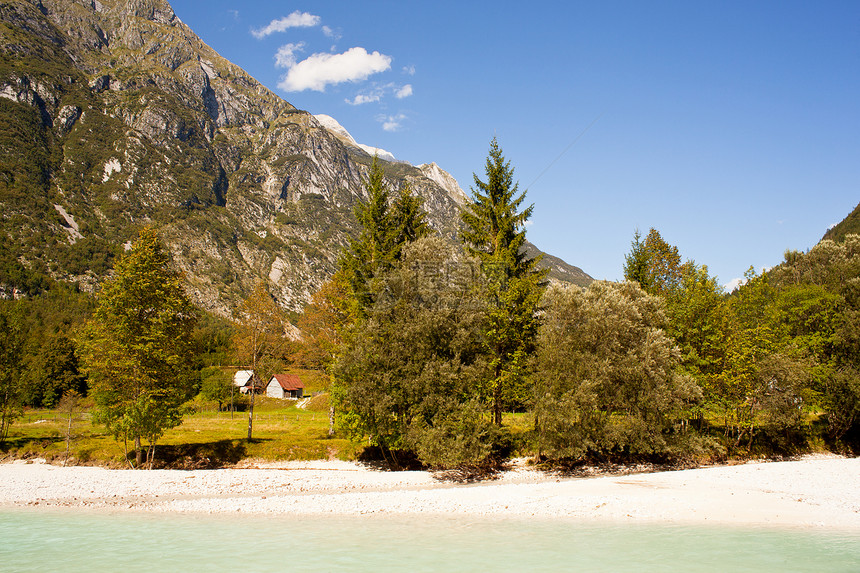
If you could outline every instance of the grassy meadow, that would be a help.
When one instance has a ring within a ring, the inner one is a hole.
[[[308,399],[300,409],[296,400],[286,400],[257,396],[255,400],[252,441],[247,440],[248,417],[248,399],[237,393],[234,401],[237,411],[229,412],[229,400],[219,412],[217,403],[194,399],[188,403],[189,411],[181,425],[168,431],[157,443],[155,467],[192,468],[222,467],[246,460],[273,461],[323,459],[354,459],[360,447],[341,437],[328,435],[329,423],[328,378],[322,373],[304,370],[290,371],[301,376]],[[92,417],[93,401],[84,398],[73,412],[56,409],[26,409],[11,427],[8,438],[0,451],[0,459],[24,458],[43,458],[53,463],[63,463],[66,457],[68,435],[68,463],[126,467],[123,442],[114,440],[103,425],[94,423]],[[129,443],[130,455],[133,460],[133,446]]]

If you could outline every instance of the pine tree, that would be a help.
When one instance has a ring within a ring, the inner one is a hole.
[[[514,170],[504,158],[495,137],[491,144],[485,168],[487,182],[481,181],[477,174],[473,174],[475,186],[472,190],[472,203],[460,212],[464,226],[461,236],[468,252],[486,264],[502,271],[505,279],[520,278],[535,272],[539,258],[528,258],[524,251],[525,237],[525,223],[531,217],[534,205],[518,211],[525,198],[525,191],[518,195],[518,184],[513,181]]]
[[[401,188],[392,205],[396,226],[395,240],[396,244],[396,258],[400,261],[403,245],[409,243],[426,236],[431,232],[426,219],[426,212],[423,207],[424,199],[412,193],[410,185],[406,183]]]
[[[115,265],[115,276],[104,284],[93,316],[86,326],[79,347],[92,386],[91,392],[96,404],[96,418],[104,423],[116,439],[133,439],[138,468],[143,462],[141,440],[148,441],[147,460],[151,469],[156,441],[169,429],[182,423],[183,404],[188,399],[192,384],[191,368],[193,357],[191,341],[197,312],[184,294],[180,274],[170,268],[170,261],[154,229],[145,227],[132,247]]]
[[[395,248],[397,231],[396,223],[389,206],[389,189],[384,180],[384,170],[375,156],[365,186],[367,200],[358,202],[355,208],[355,216],[362,229],[359,235],[341,255],[340,268],[345,271],[357,308],[355,313],[362,317],[373,302],[370,292],[370,283],[374,277],[391,268],[395,260]]]
[[[623,270],[625,280],[638,283],[643,290],[649,291],[649,280],[648,276],[649,254],[646,250],[640,231],[636,229],[633,240],[631,243],[631,251],[625,257],[625,262]]]
[[[514,182],[514,171],[493,138],[485,168],[486,182],[474,175],[475,186],[472,190],[472,202],[460,212],[464,224],[461,237],[468,252],[480,260],[490,281],[490,312],[485,334],[485,345],[491,359],[493,374],[482,389],[483,396],[492,406],[495,425],[501,425],[503,407],[524,403],[528,394],[525,384],[528,357],[533,351],[539,323],[536,315],[543,290],[546,271],[537,270],[538,258],[529,258],[525,252],[525,224],[532,214],[533,204],[520,211],[526,192],[519,193],[518,184]]]
[[[340,258],[340,266],[347,276],[357,308],[356,315],[365,317],[368,308],[374,303],[371,293],[371,280],[392,269],[395,262],[399,260],[404,245],[430,233],[422,198],[412,194],[408,184],[403,187],[392,202],[389,186],[384,182],[384,170],[375,156],[365,186],[367,201],[361,201],[356,205],[355,214],[362,231]]]

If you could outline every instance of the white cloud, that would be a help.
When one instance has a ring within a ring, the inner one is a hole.
[[[369,53],[362,47],[354,47],[341,54],[323,53],[314,54],[306,59],[291,66],[287,74],[277,86],[282,89],[289,92],[309,90],[324,91],[327,85],[364,80],[372,74],[389,70],[392,58],[376,51]]]
[[[398,131],[402,126],[403,120],[408,119],[406,115],[402,113],[392,116],[386,116],[384,115],[377,118],[382,124],[383,130],[390,132]]]
[[[407,66],[403,67],[402,72],[407,75],[414,76],[416,72],[414,64],[409,66]]]
[[[413,89],[411,84],[407,84],[395,91],[395,97],[398,99],[403,99],[412,95],[413,95]]]
[[[356,106],[364,104],[377,102],[381,100],[382,93],[378,91],[376,92],[368,93],[364,93],[356,95],[352,100],[348,99],[345,100],[348,104]]]
[[[291,43],[281,46],[276,53],[275,57],[276,67],[289,69],[296,64],[296,60],[295,53],[303,50],[306,45],[302,42],[295,44]]]
[[[324,26],[321,28],[323,33],[326,37],[334,39],[336,41],[341,39],[341,34],[328,26]]]
[[[375,86],[371,89],[365,90],[357,94],[354,98],[344,100],[351,105],[359,105],[378,102],[389,93],[393,93],[396,98],[401,99],[412,95],[412,89],[411,85],[399,86],[393,83],[387,83],[387,84]]]
[[[733,292],[735,290],[741,286],[746,283],[746,279],[741,277],[740,278],[736,278],[732,280],[724,286],[725,291],[729,293]]]
[[[279,19],[273,20],[266,26],[262,28],[252,30],[251,32],[256,38],[261,39],[274,33],[279,32],[283,32],[290,28],[303,27],[313,27],[319,25],[321,20],[319,16],[314,15],[304,12],[295,11],[288,16]]]

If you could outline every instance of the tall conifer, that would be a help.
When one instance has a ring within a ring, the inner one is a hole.
[[[526,192],[520,193],[514,178],[514,170],[505,159],[495,137],[491,143],[485,167],[486,182],[474,175],[475,186],[472,190],[472,202],[461,211],[463,225],[462,240],[468,252],[481,261],[490,281],[490,309],[485,334],[485,347],[490,355],[493,375],[482,388],[483,398],[492,405],[494,422],[501,426],[503,408],[520,405],[527,400],[528,390],[525,386],[526,363],[534,348],[538,325],[537,313],[547,271],[538,270],[537,265],[540,259],[528,257],[525,252],[525,224],[532,214],[533,204],[520,211]]]
[[[364,316],[369,306],[373,304],[370,283],[374,278],[392,269],[395,262],[400,259],[403,245],[427,235],[429,231],[422,199],[412,194],[408,185],[404,186],[395,198],[391,199],[389,187],[384,180],[384,171],[377,157],[374,157],[365,186],[367,197],[366,201],[359,201],[355,208],[355,215],[361,227],[360,235],[352,241],[341,257],[340,266],[348,278],[359,316]]]

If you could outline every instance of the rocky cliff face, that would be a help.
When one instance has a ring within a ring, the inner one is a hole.
[[[8,126],[0,132],[0,240],[6,255],[0,283],[14,282],[15,273],[44,273],[92,288],[110,266],[111,258],[145,224],[158,224],[178,266],[184,271],[191,295],[200,306],[226,315],[259,278],[265,280],[282,305],[296,311],[336,268],[337,255],[355,230],[353,206],[364,194],[362,180],[373,157],[323,125],[317,119],[285,102],[204,44],[162,0],[7,0],[0,3],[0,125]],[[467,199],[454,180],[434,164],[417,167],[395,162],[383,162],[392,189],[407,183],[424,198],[433,228],[453,238],[459,205]],[[573,266],[569,271],[586,283],[590,279]]]

